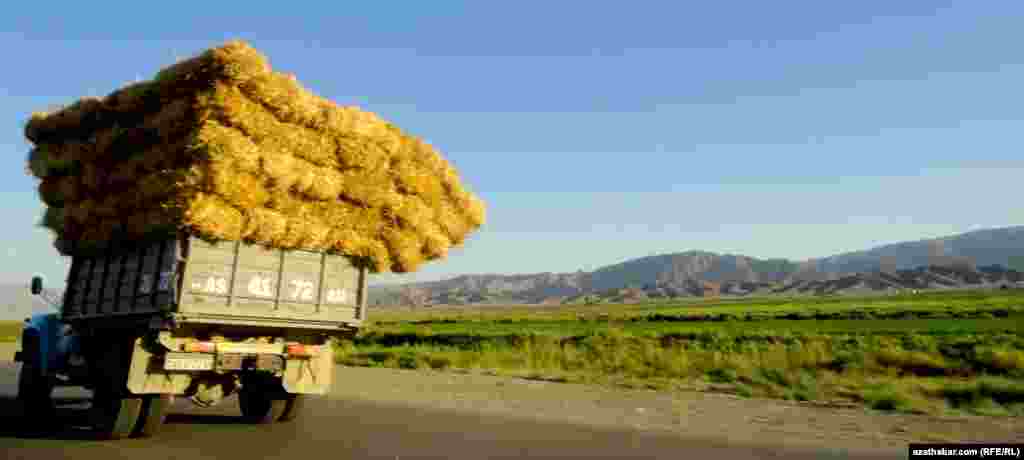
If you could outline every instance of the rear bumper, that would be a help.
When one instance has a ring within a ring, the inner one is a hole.
[[[215,352],[172,352],[152,351],[143,346],[143,339],[138,338],[132,355],[128,378],[128,389],[135,394],[183,394],[194,380],[206,381],[215,373],[231,374],[253,370],[270,371],[280,375],[282,384],[287,392],[297,394],[326,394],[332,384],[334,376],[334,350],[328,346],[321,349],[317,355],[304,357],[266,352],[261,348],[269,345],[233,343],[225,353]],[[167,369],[166,360],[169,354],[185,360],[181,364],[173,366],[181,370]],[[192,366],[187,361],[196,354],[207,357],[201,365]],[[175,343],[163,344],[166,350],[180,348]]]

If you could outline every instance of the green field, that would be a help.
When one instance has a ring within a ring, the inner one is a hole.
[[[807,400],[840,400],[858,402],[875,409],[937,414],[958,413],[1024,416],[1024,291],[941,292],[912,295],[862,297],[729,299],[650,304],[575,306],[490,307],[376,311],[370,314],[373,324],[338,349],[339,362],[350,365],[496,373],[539,379],[586,382],[663,389],[708,388],[740,395]]]
[[[965,291],[931,292],[915,295],[906,294],[886,296],[856,297],[781,297],[759,298],[707,299],[620,305],[606,304],[587,306],[574,305],[560,306],[521,306],[473,308],[445,308],[391,309],[372,311],[373,320],[377,323],[490,320],[556,320],[607,319],[611,321],[630,321],[643,319],[700,321],[721,319],[811,319],[890,319],[919,316],[955,318],[1007,312],[1024,313],[1024,291],[1020,290],[1002,291]]]
[[[539,379],[661,389],[705,389],[752,397],[855,402],[874,409],[936,414],[967,413],[997,416],[1024,416],[1024,290],[1005,290],[866,297],[729,299],[647,304],[576,306],[502,306],[371,311],[370,323],[355,339],[337,343],[337,361],[347,365],[500,374]],[[0,340],[14,340],[20,332],[21,322],[0,322]]]

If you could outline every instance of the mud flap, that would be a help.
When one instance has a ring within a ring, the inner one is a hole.
[[[322,395],[328,392],[333,382],[335,363],[333,350],[329,345],[324,345],[325,351],[318,356],[308,359],[287,359],[282,382],[287,393],[300,394],[313,394]]]
[[[192,377],[187,373],[169,373],[163,370],[161,357],[152,353],[143,346],[143,339],[138,337],[135,341],[128,377],[128,389],[134,394],[183,394],[191,383]]]

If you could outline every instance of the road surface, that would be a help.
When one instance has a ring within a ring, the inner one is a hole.
[[[157,438],[110,441],[93,440],[85,422],[89,392],[65,387],[57,390],[59,425],[53,432],[41,435],[24,434],[21,409],[14,399],[17,365],[9,361],[13,348],[0,346],[0,458],[43,460],[71,457],[76,460],[137,459],[285,459],[308,458],[353,459],[615,458],[716,459],[905,458],[906,442],[923,430],[933,433],[937,425],[961,436],[970,436],[971,430],[988,430],[976,436],[997,436],[1005,442],[1024,434],[1019,423],[979,425],[977,421],[915,425],[912,419],[867,415],[863,411],[803,407],[772,401],[749,401],[711,395],[674,396],[656,392],[636,392],[485,376],[439,374],[381,369],[338,368],[335,392],[310,404],[297,422],[268,426],[247,425],[240,421],[234,397],[213,408],[201,409],[179,399],[162,433]]]

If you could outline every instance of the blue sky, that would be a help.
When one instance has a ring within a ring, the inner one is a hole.
[[[1024,208],[1011,198],[1024,171],[1020,137],[1024,130],[1024,55],[1023,2],[1008,1],[711,2],[376,2],[303,5],[288,13],[282,3],[188,2],[147,8],[138,2],[48,2],[49,18],[33,3],[15,2],[0,19],[0,51],[9,69],[0,74],[0,198],[8,222],[0,230],[7,247],[0,282],[20,281],[37,272],[59,282],[68,263],[51,248],[49,233],[33,226],[41,212],[34,180],[23,172],[28,145],[21,133],[28,114],[87,95],[103,95],[136,79],[150,78],[159,68],[231,38],[244,38],[267,54],[276,69],[294,73],[312,90],[341,104],[355,104],[379,114],[436,145],[460,171],[468,185],[488,202],[489,223],[464,246],[412,276],[380,277],[381,281],[438,279],[458,274],[588,270],[635,257],[693,249],[803,259],[905,240],[935,237],[974,229],[1024,223]]]

